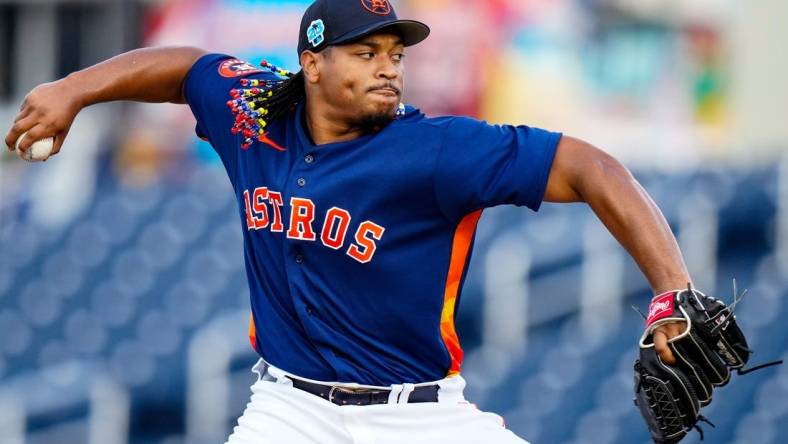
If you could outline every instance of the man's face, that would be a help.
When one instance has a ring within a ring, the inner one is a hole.
[[[338,111],[344,120],[356,126],[367,127],[383,126],[393,120],[402,97],[404,85],[404,45],[397,34],[380,33],[368,36],[350,44],[332,47],[320,53],[320,74],[317,86],[326,102]]]

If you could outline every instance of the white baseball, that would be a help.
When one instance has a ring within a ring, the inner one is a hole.
[[[43,161],[50,157],[54,147],[54,141],[53,137],[49,137],[34,142],[27,151],[23,152],[19,149],[20,143],[27,133],[26,131],[16,140],[15,149],[19,157],[29,162]]]

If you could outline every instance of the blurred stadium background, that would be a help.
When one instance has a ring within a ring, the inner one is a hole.
[[[241,233],[228,180],[211,148],[193,135],[193,120],[186,106],[118,103],[91,107],[80,114],[61,155],[44,164],[28,164],[4,151],[0,158],[0,443],[178,444],[223,442],[247,401],[255,358],[245,339],[249,297],[243,267]],[[675,229],[698,287],[729,301],[732,276],[751,291],[738,312],[755,352],[754,362],[788,356],[788,264],[788,50],[788,2],[781,0],[399,0],[399,14],[416,16],[433,26],[432,38],[409,53],[407,99],[432,114],[470,114],[495,122],[528,123],[585,138],[620,158],[650,191]],[[534,443],[648,443],[646,429],[632,404],[631,367],[643,321],[629,306],[646,307],[650,292],[637,268],[583,205],[546,205],[538,215],[512,207],[485,211],[458,319],[470,400],[505,417],[508,427]],[[0,128],[5,134],[26,91],[123,51],[145,45],[186,44],[294,68],[297,26],[307,0],[0,0]],[[785,443],[788,436],[788,365],[742,377],[718,392],[706,415],[718,426],[705,432],[709,443]]]

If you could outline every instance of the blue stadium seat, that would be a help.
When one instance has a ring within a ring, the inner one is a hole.
[[[112,274],[113,278],[131,288],[135,289],[140,293],[147,293],[151,292],[155,277],[155,271],[151,263],[150,254],[135,248],[119,252],[112,264]]]
[[[618,439],[620,432],[616,417],[609,412],[602,410],[595,410],[581,416],[575,428],[575,442],[582,442],[586,439],[595,444],[612,444]]]
[[[43,254],[40,260],[43,261],[40,273],[42,282],[45,282],[55,288],[62,298],[68,299],[77,294],[80,290],[84,282],[86,275],[84,267],[77,262],[72,261],[70,256],[61,249],[57,249]]]
[[[105,280],[94,289],[91,295],[91,309],[98,320],[108,327],[121,327],[130,321],[134,315],[137,308],[137,301],[136,292],[128,287],[114,280]]]
[[[555,379],[547,378],[545,373],[539,373],[524,381],[520,389],[520,400],[519,404],[528,408],[534,416],[543,417],[554,413],[560,405],[564,395],[564,390],[553,385]]]
[[[736,439],[744,441],[750,444],[769,444],[779,442],[775,425],[772,420],[762,414],[756,413],[750,413],[743,417],[736,429]]]
[[[185,239],[183,234],[176,225],[165,222],[155,222],[142,230],[137,243],[140,249],[148,253],[149,261],[154,268],[158,270],[165,269],[172,266],[184,253],[184,247]]]
[[[45,327],[53,323],[61,313],[62,307],[64,303],[62,294],[58,287],[53,282],[41,281],[31,281],[21,290],[18,296],[18,303],[20,309],[30,323],[38,327]]]
[[[99,353],[107,346],[108,340],[108,331],[96,316],[86,309],[80,308],[67,316],[64,327],[64,337],[66,341],[66,346],[76,354],[80,356],[86,356],[91,357]]]
[[[9,291],[14,282],[15,278],[15,274],[12,268],[10,257],[6,257],[0,264],[0,301],[3,296],[9,294]],[[7,248],[4,246],[0,245],[0,248]],[[0,306],[2,306],[2,302],[0,302]]]
[[[15,356],[25,352],[32,341],[33,331],[32,327],[22,314],[16,310],[12,309],[5,309],[0,312],[0,338],[4,338],[0,343],[0,353],[9,356]]]
[[[132,387],[138,387],[149,383],[152,379],[156,370],[156,360],[147,350],[144,346],[133,340],[126,340],[115,346],[109,362],[112,373],[119,380]]]
[[[188,280],[178,281],[166,294],[164,300],[165,309],[168,317],[173,322],[182,327],[193,327],[202,324],[208,314],[211,307],[211,295],[209,291],[195,282],[196,281]]]
[[[68,256],[70,261],[85,268],[92,268],[97,266],[106,260],[109,254],[112,239],[115,235],[115,231],[114,224],[108,225],[102,225],[97,221],[89,219],[75,226],[69,236],[67,243]]]
[[[19,270],[27,266],[37,254],[42,242],[41,231],[28,224],[18,223],[13,225],[3,246],[3,256],[7,258],[6,265],[8,265],[13,269]]]
[[[140,344],[145,348],[147,352],[154,356],[160,356],[175,353],[182,345],[182,332],[178,324],[163,311],[156,309],[152,309],[143,315],[137,324],[136,329],[136,336]]]

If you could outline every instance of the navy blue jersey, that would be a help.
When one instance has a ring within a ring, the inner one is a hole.
[[[271,79],[275,74],[260,71],[229,56],[214,54],[202,57],[190,70],[183,91],[197,121],[197,134],[209,141],[221,158],[234,188],[244,235],[244,254],[251,296],[252,320],[249,334],[255,349],[269,364],[310,379],[380,385],[437,380],[459,372],[463,354],[453,324],[477,223],[483,209],[504,203],[539,209],[560,134],[525,126],[499,126],[464,117],[427,117],[413,106],[381,131],[349,141],[314,146],[305,128],[303,103],[279,120],[268,125],[261,141],[242,148],[243,135],[231,132],[235,119],[227,104],[232,89],[238,88],[242,79]]]

